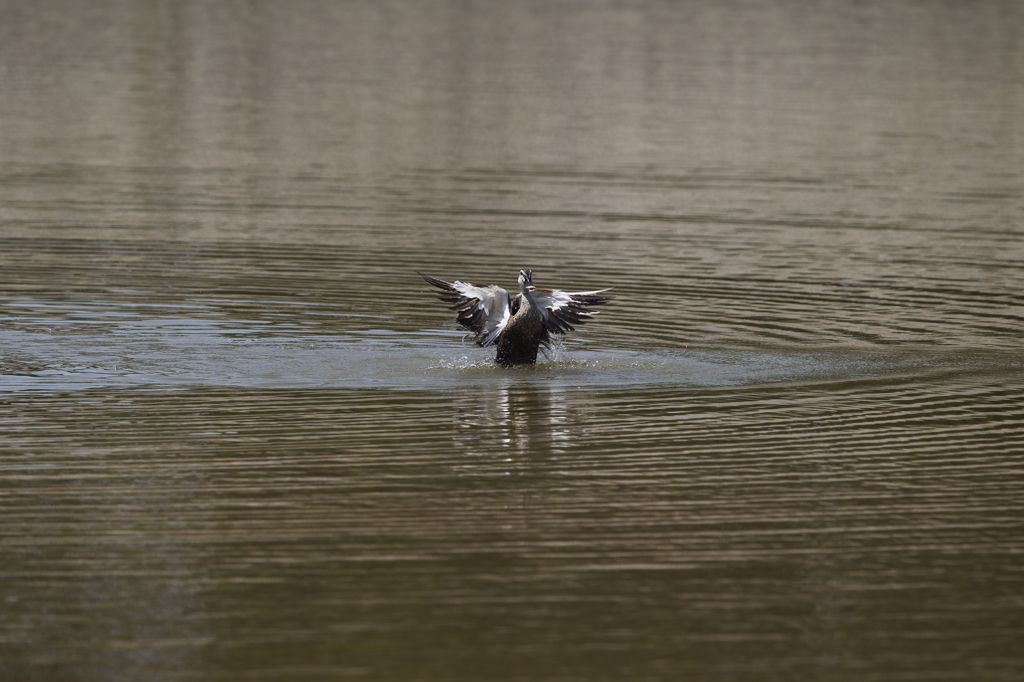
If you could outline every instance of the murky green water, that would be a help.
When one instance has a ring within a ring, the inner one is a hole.
[[[1024,108],[1024,9],[1016,3],[471,3],[55,3],[0,3],[0,678],[7,680],[1020,680],[1024,672]],[[535,369],[500,370],[458,330],[415,272],[513,286],[518,268],[533,267],[537,285],[582,290],[612,286],[618,298]]]

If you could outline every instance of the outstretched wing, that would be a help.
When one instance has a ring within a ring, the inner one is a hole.
[[[588,309],[589,307],[604,304],[613,299],[614,295],[603,293],[610,289],[585,292],[578,292],[574,293],[547,289],[534,289],[532,293],[534,299],[543,311],[545,329],[551,333],[563,334],[576,328],[572,325],[585,323],[599,312]]]
[[[437,293],[440,299],[452,304],[449,309],[457,312],[456,321],[474,333],[478,344],[482,346],[488,346],[494,344],[511,316],[510,307],[511,302],[508,292],[502,287],[495,285],[475,285],[458,281],[449,282],[417,273],[430,284],[438,289]]]

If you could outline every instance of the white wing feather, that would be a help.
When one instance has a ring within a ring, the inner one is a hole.
[[[588,306],[603,304],[612,299],[613,295],[601,295],[610,289],[581,292],[567,292],[559,290],[539,289],[534,289],[531,294],[540,308],[548,331],[561,334],[574,329],[573,324],[585,323],[599,312],[590,310]]]
[[[460,281],[449,282],[420,274],[427,282],[439,289],[438,295],[443,300],[454,304],[449,308],[457,313],[457,322],[474,333],[477,343],[482,346],[488,346],[494,344],[510,318],[509,303],[510,299],[507,291],[502,287],[495,285],[480,286]]]
[[[477,307],[483,312],[482,328],[478,335],[484,338],[478,340],[481,346],[488,346],[493,344],[507,323],[510,317],[508,292],[502,287],[495,285],[481,287],[456,280],[452,283],[454,288],[467,299],[477,299]]]

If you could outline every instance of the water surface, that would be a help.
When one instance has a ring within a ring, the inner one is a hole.
[[[12,680],[677,680],[1019,680],[1024,673],[1024,359],[1024,155],[1019,127],[1024,104],[1023,12],[1016,3],[666,3],[90,3],[54,2],[0,7],[0,599],[0,677]],[[579,291],[612,286],[618,298],[536,367],[504,371],[461,333],[416,273],[512,286],[519,267],[533,267],[537,284]]]

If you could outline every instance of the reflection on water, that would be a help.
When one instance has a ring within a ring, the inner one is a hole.
[[[518,459],[564,453],[574,437],[573,426],[580,424],[580,417],[570,414],[567,402],[567,387],[558,384],[502,383],[477,387],[460,395],[453,405],[455,428],[453,435],[455,449],[468,456],[506,457],[506,461],[514,462]]]
[[[779,679],[1020,679],[1024,420],[1024,286],[1021,8],[998,0],[920,8],[908,3],[835,3],[815,10],[779,3],[557,4],[192,3],[81,6],[58,1],[0,12],[0,407],[0,679],[214,679]],[[535,369],[503,370],[461,335],[414,272],[511,286],[521,266],[559,289],[612,286],[618,298]]]

